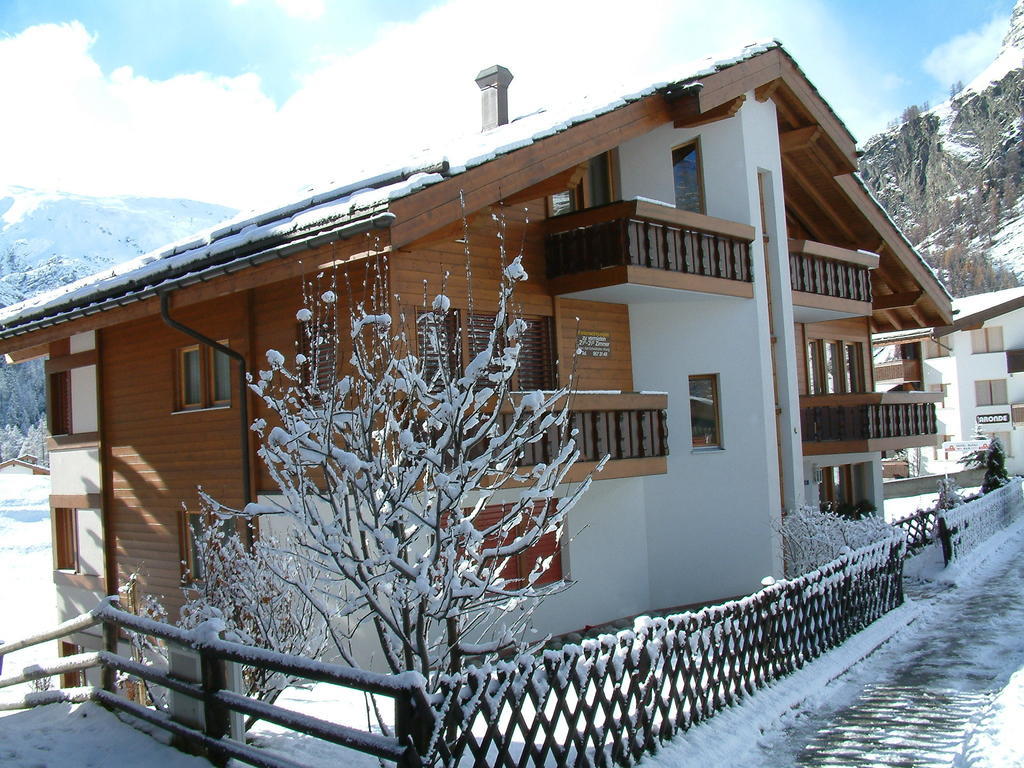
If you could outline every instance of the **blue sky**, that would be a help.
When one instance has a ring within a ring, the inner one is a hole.
[[[1014,0],[858,0],[634,0],[630,3],[460,0],[441,3],[395,0],[0,0],[0,66],[6,110],[20,119],[0,126],[0,144],[8,148],[0,182],[94,194],[145,194],[196,198],[242,207],[288,193],[306,183],[328,181],[394,159],[475,127],[479,102],[473,74],[492,63],[503,63],[517,76],[509,93],[513,115],[530,111],[567,95],[609,87],[613,79],[636,85],[669,78],[689,61],[768,37],[779,37],[858,138],[866,139],[911,103],[942,101],[954,79],[969,81],[995,56]]]

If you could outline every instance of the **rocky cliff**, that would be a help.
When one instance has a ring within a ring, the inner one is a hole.
[[[931,264],[954,296],[964,296],[1019,285],[1024,269],[1024,55],[1024,0],[1018,0],[1000,54],[984,72],[947,102],[929,110],[908,109],[903,122],[869,139],[865,145],[860,170],[870,188]]]

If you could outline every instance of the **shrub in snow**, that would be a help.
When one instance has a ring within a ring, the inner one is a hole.
[[[945,476],[938,481],[937,485],[939,494],[935,507],[935,511],[947,511],[963,504],[964,500],[961,495],[961,490],[955,478]]]
[[[193,629],[209,619],[221,619],[226,627],[223,637],[228,640],[293,655],[315,657],[320,655],[327,643],[322,618],[290,583],[308,580],[309,576],[306,560],[289,552],[273,537],[264,536],[253,542],[238,532],[234,518],[217,515],[217,508],[214,504],[205,511],[205,524],[193,529],[193,573],[187,574],[188,582],[182,589],[185,600],[177,623],[184,628]],[[297,679],[272,670],[243,666],[242,677],[246,695],[270,702]],[[250,717],[247,728],[256,721]]]
[[[356,631],[376,637],[375,663],[395,673],[417,671],[434,690],[440,673],[460,668],[466,655],[486,661],[539,644],[527,639],[530,616],[539,599],[568,585],[542,579],[554,556],[536,556],[538,542],[560,540],[565,517],[590,485],[590,477],[568,488],[564,479],[580,454],[569,421],[569,389],[518,393],[513,385],[525,323],[512,312],[515,285],[527,277],[519,256],[506,262],[503,237],[498,239],[501,274],[493,320],[468,339],[444,291],[407,317],[389,299],[384,258],[368,261],[366,279],[357,291],[322,273],[298,314],[304,338],[298,355],[268,354],[269,366],[250,385],[273,415],[253,425],[262,442],[259,453],[281,494],[270,503],[248,505],[246,516],[280,515],[290,523],[288,546],[305,565],[301,578],[274,559],[268,569],[299,592],[325,623],[334,651],[351,665],[365,667],[371,662],[353,641]],[[522,468],[526,452],[541,439],[550,441],[549,462]],[[350,309],[339,299],[348,289]]]
[[[902,538],[902,534],[879,517],[866,516],[856,520],[810,506],[806,506],[785,513],[780,528],[783,545],[786,578],[793,578],[813,570],[835,559],[846,552],[856,550],[874,543],[894,537]]]

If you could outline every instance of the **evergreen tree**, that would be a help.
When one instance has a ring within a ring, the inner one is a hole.
[[[987,494],[1009,483],[1009,477],[1005,465],[1005,452],[999,438],[992,437],[985,459],[985,475],[981,489],[983,494]]]

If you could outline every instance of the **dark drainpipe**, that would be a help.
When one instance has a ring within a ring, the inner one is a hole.
[[[243,496],[244,504],[251,503],[251,472],[249,454],[249,420],[247,398],[247,370],[245,358],[238,352],[174,320],[169,313],[170,291],[161,291],[160,295],[162,320],[169,326],[195,339],[201,343],[226,355],[238,363],[238,377],[240,416],[240,440],[243,482]]]

